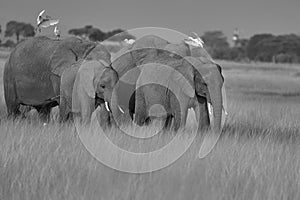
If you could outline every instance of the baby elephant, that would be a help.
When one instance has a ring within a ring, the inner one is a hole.
[[[109,126],[111,123],[111,116],[108,102],[110,102],[113,90],[113,86],[117,84],[118,78],[117,72],[111,67],[106,66],[102,63],[96,60],[86,60],[88,61],[83,61],[77,73],[74,84],[73,88],[72,97],[72,112],[75,117],[79,116],[84,124],[88,124],[91,119],[91,115],[99,104],[101,108],[100,115],[100,125],[103,127]]]

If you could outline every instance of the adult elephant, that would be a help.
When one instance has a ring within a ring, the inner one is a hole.
[[[197,78],[192,85],[194,88],[195,98],[197,98],[198,105],[197,116],[200,127],[205,127],[209,126],[208,109],[208,102],[211,101],[213,109],[214,122],[214,126],[216,129],[220,129],[222,116],[222,101],[224,94],[222,94],[222,90],[224,91],[222,74],[220,66],[216,64],[207,52],[202,46],[195,46],[190,44],[189,42],[183,41],[177,44],[173,44],[157,36],[149,35],[141,38],[118,53],[112,64],[119,74],[120,80],[120,90],[116,93],[123,98],[120,98],[119,104],[122,106],[128,107],[132,117],[135,110],[131,107],[136,107],[135,103],[137,103],[136,98],[129,98],[134,95],[137,97],[135,93],[137,77],[139,78],[140,70],[131,70],[138,66],[149,63],[155,63],[166,64],[172,66],[171,64],[166,62],[173,57],[185,57],[183,64],[188,65],[185,61],[189,63],[194,62],[193,73],[198,75],[193,78]],[[158,56],[162,53],[168,56],[166,59],[158,59]],[[125,74],[130,71],[134,71],[132,73]]]
[[[140,71],[136,67],[151,60],[159,54],[159,50],[163,49],[170,43],[166,40],[160,37],[153,35],[147,35],[140,38],[133,43],[121,49],[112,59],[112,67],[117,71],[119,78],[118,84],[115,86],[116,90],[116,95],[119,100],[117,105],[113,105],[112,107],[120,106],[125,112],[130,114],[131,118],[133,118],[134,111],[135,107],[135,95],[136,81],[139,75]]]
[[[185,126],[188,109],[193,108],[196,114],[196,118],[198,122],[199,128],[205,128],[211,123],[209,118],[213,118],[213,127],[220,131],[221,125],[223,102],[222,91],[224,79],[222,75],[220,66],[208,59],[201,57],[195,58],[195,57],[167,56],[168,52],[156,57],[155,62],[146,64],[141,67],[141,73],[137,81],[136,99],[135,106],[135,120],[138,125],[142,125],[150,119],[150,111],[153,105],[159,104],[164,107],[166,116],[165,128],[170,127],[171,120],[174,119],[173,127],[175,131]],[[212,105],[213,109],[213,113],[210,114],[208,110],[208,104]]]
[[[49,120],[51,108],[59,104],[61,75],[66,68],[79,59],[84,57],[95,47],[94,43],[75,37],[71,37],[60,40],[53,39],[43,36],[39,36],[28,39],[18,44],[10,55],[8,60],[5,65],[3,78],[4,80],[4,93],[8,116],[16,116],[20,115],[19,109],[20,105],[27,105],[32,106],[37,109],[43,120]]]
[[[87,56],[83,59],[78,60],[77,62],[67,67],[62,74],[61,78],[60,97],[60,103],[59,107],[60,113],[60,121],[64,122],[65,121],[72,117],[72,96],[73,88],[77,73],[84,62],[85,64],[82,66],[86,67],[86,63],[88,61],[98,61],[99,64],[101,68],[108,67],[111,63],[111,56],[106,47],[100,44],[99,44],[89,52]],[[93,79],[95,74],[91,73],[91,77],[87,77],[89,81],[86,82],[92,81],[92,77]],[[90,71],[94,70],[95,66],[91,65],[87,65],[91,67]],[[81,73],[83,73],[82,70]],[[91,86],[90,83],[89,86]],[[78,90],[78,88],[75,89]],[[85,70],[86,71],[89,69]]]

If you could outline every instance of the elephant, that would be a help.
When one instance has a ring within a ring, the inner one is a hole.
[[[186,76],[189,77],[194,77],[194,81],[189,82],[194,88],[194,101],[198,103],[196,113],[198,122],[201,128],[210,126],[208,103],[212,103],[214,120],[212,125],[216,130],[221,128],[223,96],[224,87],[223,84],[224,80],[221,71],[221,67],[217,64],[214,61],[204,48],[200,46],[194,46],[184,41],[177,44],[170,43],[166,40],[154,35],[147,35],[137,40],[132,44],[119,51],[112,61],[112,65],[119,75],[119,85],[115,87],[120,89],[116,89],[120,101],[117,103],[124,109],[129,109],[130,116],[133,118],[135,112],[144,113],[139,111],[138,99],[139,97],[137,85],[137,81],[141,72],[138,66],[144,65],[150,63],[158,63],[172,66],[171,61],[182,60],[182,66],[188,66],[193,64],[193,72],[193,76]],[[144,120],[143,113],[142,116],[135,120],[137,123],[142,124]],[[128,75],[126,73],[135,68],[138,68],[138,69]],[[185,73],[181,72],[181,68],[179,66],[178,71],[183,74]],[[166,58],[160,59],[159,57],[163,55]],[[178,129],[178,123],[176,123],[175,129]],[[187,99],[182,102],[186,103]],[[184,96],[182,93],[180,96]],[[161,99],[157,99],[159,102]],[[183,119],[185,116],[181,116]]]
[[[4,82],[4,95],[7,108],[8,117],[18,117],[21,113],[19,109],[20,105],[26,105],[34,107],[40,115],[43,121],[48,121],[50,116],[51,108],[59,104],[60,88],[61,76],[64,70],[73,63],[80,59],[85,57],[96,45],[92,42],[83,40],[76,37],[70,37],[63,39],[52,39],[45,36],[39,36],[27,39],[19,43],[11,53],[5,65],[3,78]]]
[[[135,89],[136,81],[139,75],[139,71],[136,67],[148,61],[152,60],[158,54],[158,50],[163,48],[170,43],[163,38],[153,35],[147,35],[140,38],[133,43],[126,46],[119,51],[115,55],[112,59],[112,67],[117,71],[119,78],[122,77],[118,82],[119,83],[115,86],[116,90],[116,96],[120,96],[119,100],[116,106],[120,106],[124,112],[128,113],[133,118],[135,107]],[[132,70],[136,68],[138,70]]]
[[[72,119],[72,96],[73,88],[77,73],[80,67],[84,61],[96,60],[97,61],[101,63],[103,64],[101,65],[108,67],[111,63],[111,56],[106,47],[100,44],[97,44],[97,46],[91,50],[89,54],[83,59],[78,60],[76,63],[74,63],[65,69],[61,76],[60,98],[59,110],[60,112],[60,121],[63,122],[67,121],[68,119]]]
[[[97,60],[84,60],[81,64],[76,75],[72,92],[72,112],[74,115],[74,117],[80,117],[82,124],[86,125],[90,123],[92,113],[99,104],[100,107],[100,126],[104,128],[110,127],[113,122],[108,102],[110,102],[113,86],[118,80],[118,76],[116,71],[110,66],[106,66],[101,62]]]
[[[189,108],[193,108],[196,114],[196,118],[198,123],[198,127],[202,129],[207,128],[210,123],[210,118],[213,118],[213,126],[219,131],[221,127],[222,110],[223,106],[222,90],[224,79],[222,75],[220,66],[202,57],[197,58],[189,56],[182,58],[179,55],[177,58],[173,57],[165,57],[161,58],[158,56],[155,63],[144,64],[141,68],[141,72],[136,84],[135,103],[135,120],[138,125],[142,125],[149,122],[151,115],[149,114],[151,107],[157,104],[161,105],[165,108],[166,116],[165,129],[169,129],[172,119],[174,119],[173,129],[177,131],[180,127],[184,127],[186,123],[186,119]],[[209,113],[208,104],[211,104],[213,108],[213,116]],[[164,62],[159,63],[158,60],[163,60]]]

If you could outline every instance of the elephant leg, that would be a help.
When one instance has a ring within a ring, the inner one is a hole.
[[[187,107],[186,106],[181,109],[180,108],[175,111],[174,120],[174,125],[173,127],[174,131],[179,131],[177,130],[181,127],[185,127],[186,123],[186,122],[188,111]]]
[[[59,119],[60,123],[66,122],[68,121],[72,121],[73,119],[72,108],[69,106],[72,104],[72,100],[66,100],[68,99],[64,96],[62,96],[60,97],[59,112]]]
[[[198,124],[198,129],[203,130],[207,129],[208,128],[210,124],[208,108],[207,102],[205,98],[203,97],[197,96],[198,102],[198,106],[194,109],[195,111],[196,117]]]
[[[134,120],[133,116],[135,112],[135,100],[136,92],[134,92],[131,96],[129,102],[129,114],[132,120]]]
[[[138,89],[136,92],[135,113],[135,123],[140,126],[142,126],[145,122],[147,117],[146,104],[144,96],[142,91],[140,90],[142,89]]]
[[[173,129],[175,132],[179,130],[178,129],[180,128],[181,119],[179,118],[181,118],[180,114],[175,114],[174,117]]]
[[[81,103],[81,115],[82,123],[85,124],[89,124],[91,119],[92,113],[95,110],[94,99],[90,98],[88,101],[82,102]]]
[[[151,117],[146,117],[145,120],[144,124],[147,126],[151,123],[153,119],[149,118]]]
[[[39,116],[42,122],[48,122],[50,121],[50,117],[51,109],[52,107],[48,105],[44,106],[38,107],[35,107],[39,114]]]
[[[14,103],[9,103],[8,105],[7,103],[7,108],[8,118],[15,118],[21,115],[21,111],[19,110],[20,106],[20,104]]]
[[[7,109],[7,117],[10,118],[15,118],[21,115],[20,109],[20,103],[17,98],[16,90],[15,85],[12,79],[7,79],[3,78],[4,83],[4,96]],[[7,74],[6,70],[4,70],[4,74],[6,72]],[[5,65],[9,65],[7,62]]]
[[[60,98],[59,111],[59,120],[61,123],[67,121],[68,117],[67,106],[67,102],[65,97],[61,96]]]
[[[164,126],[164,130],[168,130],[166,131],[170,130],[171,124],[172,124],[172,120],[173,116],[171,115],[167,115]]]
[[[181,110],[181,122],[180,127],[185,127],[186,125],[187,116],[188,112],[188,108],[186,106],[182,112]]]

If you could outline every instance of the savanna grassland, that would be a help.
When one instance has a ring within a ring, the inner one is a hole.
[[[28,200],[41,199],[77,199],[88,200],[93,199],[160,200],[224,199],[300,199],[300,70],[300,66],[295,65],[265,64],[241,64],[225,62],[220,62],[226,81],[228,108],[228,116],[222,135],[214,149],[208,156],[201,160],[196,157],[199,150],[199,140],[195,140],[190,149],[178,160],[169,167],[151,173],[139,174],[131,174],[117,171],[105,166],[92,157],[81,142],[73,124],[60,124],[55,122],[57,113],[57,108],[54,112],[52,122],[46,126],[39,122],[35,112],[31,111],[27,119],[13,121],[7,120],[1,78],[0,106],[0,199],[24,199]],[[125,140],[119,139],[120,145],[130,148],[137,145],[136,141]],[[2,78],[4,59],[0,63],[0,74]],[[161,140],[166,141],[170,135],[162,135]],[[115,133],[114,138],[120,138]],[[158,146],[161,141],[156,141]]]

